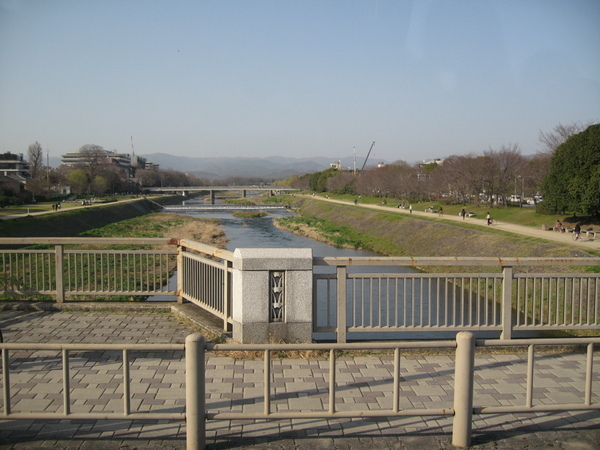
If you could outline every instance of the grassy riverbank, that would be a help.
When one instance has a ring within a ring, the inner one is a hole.
[[[296,202],[293,206],[299,217],[280,219],[276,221],[277,226],[299,234],[318,239],[335,245],[369,250],[388,256],[502,256],[507,255],[521,257],[579,257],[588,256],[585,252],[527,237],[489,232],[482,230],[416,219],[390,211],[376,211],[304,198]]]
[[[149,214],[160,209],[160,204],[172,203],[182,198],[178,196],[166,196],[150,199],[134,199],[123,202],[103,204],[99,206],[66,208],[59,211],[0,220],[0,236],[7,237],[72,237],[89,230],[109,225],[113,223]]]
[[[228,240],[217,219],[197,218],[185,215],[162,213],[153,213],[142,216],[110,224],[106,226],[81,233],[80,236],[91,237],[140,237],[151,238],[158,237],[194,240],[209,245],[224,249]]]

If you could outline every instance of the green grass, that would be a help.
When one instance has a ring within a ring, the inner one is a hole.
[[[268,214],[267,212],[255,211],[237,211],[232,213],[233,216],[238,218],[251,219],[261,218],[267,216]]]
[[[600,226],[593,218],[587,217],[575,217],[571,214],[543,214],[533,207],[525,206],[521,208],[517,206],[499,207],[490,208],[489,205],[485,205],[477,206],[468,204],[466,205],[449,205],[445,203],[437,201],[431,202],[422,202],[412,203],[398,199],[361,196],[359,199],[357,195],[343,194],[319,194],[320,197],[327,195],[332,199],[346,201],[352,203],[358,199],[359,205],[362,204],[386,206],[393,210],[397,209],[398,204],[412,204],[414,211],[422,211],[431,206],[438,211],[441,205],[444,210],[444,215],[458,216],[463,207],[468,212],[473,212],[476,218],[483,220],[489,211],[494,220],[526,226],[539,227],[543,225],[554,226],[556,220],[560,220],[565,226],[573,225],[577,221],[581,221],[583,228],[596,226]],[[289,203],[292,203],[294,198],[287,195]],[[385,199],[387,205],[381,205]]]

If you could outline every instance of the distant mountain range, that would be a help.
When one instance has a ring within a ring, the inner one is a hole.
[[[342,166],[354,168],[354,157],[336,158],[317,157],[307,158],[297,158],[273,156],[264,158],[226,157],[192,157],[178,156],[162,153],[140,155],[149,161],[160,165],[160,169],[172,169],[194,175],[199,178],[220,179],[231,177],[240,177],[274,179],[283,179],[295,175],[318,172],[329,168],[331,163],[341,161]],[[357,157],[357,168],[361,169],[365,157]]]
[[[283,157],[277,156],[262,158],[228,157],[194,157],[178,156],[164,153],[140,154],[150,162],[159,164],[161,169],[170,169],[195,175],[197,177],[211,180],[235,177],[273,179],[283,179],[291,176],[317,172],[328,169],[333,162],[341,161],[342,167],[354,168],[354,155],[341,158],[313,157],[301,158]],[[60,157],[50,157],[50,167],[59,167],[61,163]],[[361,168],[365,160],[365,156],[356,155],[356,169]],[[373,166],[381,160],[369,160],[368,166]]]

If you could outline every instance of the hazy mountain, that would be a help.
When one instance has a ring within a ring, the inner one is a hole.
[[[354,169],[354,155],[341,158],[315,157],[299,158],[276,156],[263,158],[229,157],[196,157],[178,156],[164,153],[140,154],[150,162],[159,164],[161,169],[171,169],[192,174],[200,178],[214,179],[232,177],[256,177],[268,179],[283,179],[291,176],[317,172],[329,168],[331,164],[341,160],[342,166]],[[61,162],[59,157],[50,157],[50,167],[59,167]],[[356,156],[356,168],[360,169],[365,161],[365,156]],[[374,166],[377,161],[369,160],[368,166]]]
[[[198,177],[211,179],[233,177],[258,177],[268,179],[281,179],[296,175],[321,171],[329,168],[331,163],[341,160],[342,165],[350,168],[354,167],[354,157],[336,158],[317,157],[307,158],[296,158],[276,156],[264,158],[226,157],[192,157],[178,156],[162,153],[140,155],[149,161],[160,165],[160,169],[171,169],[193,174]],[[364,161],[364,157],[357,157],[357,166],[359,170]]]

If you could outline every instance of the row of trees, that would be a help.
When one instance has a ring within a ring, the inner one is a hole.
[[[138,193],[149,187],[190,186],[231,185],[262,184],[265,180],[254,178],[233,177],[220,180],[210,180],[197,177],[191,174],[169,169],[147,169],[133,165],[129,167],[123,167],[109,157],[103,147],[91,144],[82,146],[78,151],[79,155],[77,164],[72,167],[62,166],[58,168],[51,168],[44,164],[43,148],[37,141],[29,146],[27,155],[30,171],[30,177],[27,181],[27,191],[24,195],[32,195],[38,200],[52,197],[66,190],[75,195],[93,195],[97,196],[116,193]]]
[[[568,126],[558,125],[551,133],[540,132],[539,140],[544,149],[536,155],[528,158],[522,155],[518,145],[512,144],[496,149],[489,149],[480,154],[452,155],[445,159],[442,164],[435,163],[410,165],[402,160],[382,167],[368,169],[356,175],[351,172],[329,169],[322,172],[289,178],[282,183],[291,187],[321,192],[388,197],[408,202],[443,200],[448,203],[463,204],[487,202],[491,205],[504,204],[514,195],[535,198],[543,197],[547,209],[556,212],[572,211],[587,214],[597,214],[600,209],[600,140],[598,136],[600,125],[582,125],[577,123]]]
[[[207,180],[198,178],[193,175],[173,170],[159,170],[131,167],[123,168],[106,157],[106,153],[102,147],[97,145],[84,145],[79,150],[80,157],[76,165],[72,167],[62,166],[58,168],[51,168],[43,164],[43,147],[37,141],[29,146],[27,155],[30,171],[30,177],[27,182],[27,190],[37,198],[49,198],[61,192],[65,186],[70,192],[76,195],[88,194],[93,195],[99,195],[117,193],[137,193],[146,187],[175,186],[203,186],[211,183]]]

